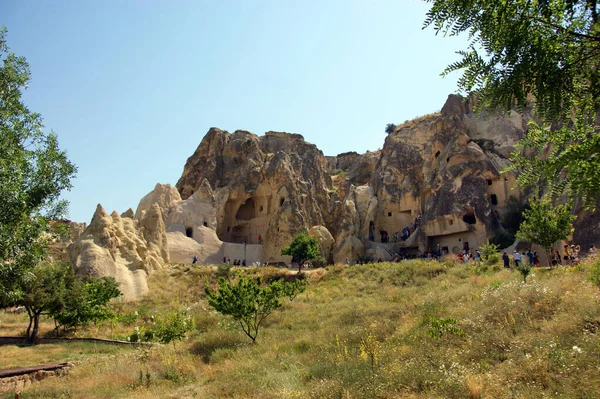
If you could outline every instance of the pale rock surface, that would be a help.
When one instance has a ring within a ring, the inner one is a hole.
[[[171,262],[188,264],[192,263],[193,257],[196,256],[199,264],[219,264],[222,260],[222,244],[216,235],[215,231],[201,225],[197,230],[193,239],[180,232],[170,232],[166,233]]]
[[[77,273],[95,276],[107,276],[114,277],[120,285],[120,289],[126,299],[136,299],[146,294],[148,290],[147,277],[152,270],[162,267],[165,262],[169,262],[169,258],[165,248],[166,238],[160,210],[157,205],[151,206],[146,216],[141,221],[141,227],[136,226],[136,221],[128,217],[121,217],[116,211],[109,215],[99,204],[90,224],[75,243],[68,247],[69,256]]]
[[[332,248],[335,241],[333,237],[326,227],[322,226],[314,226],[309,229],[308,236],[316,238],[319,244],[321,252],[321,256],[329,263],[331,262],[332,258]]]

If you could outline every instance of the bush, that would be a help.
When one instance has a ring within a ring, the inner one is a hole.
[[[128,336],[127,340],[131,342],[150,342],[154,341],[166,344],[172,342],[175,344],[175,341],[184,339],[187,332],[193,329],[195,324],[193,319],[189,313],[189,307],[188,309],[177,311],[171,311],[154,319],[152,324],[148,326],[136,326],[132,334]]]
[[[394,132],[397,126],[395,124],[391,123],[390,123],[386,125],[385,131],[388,135],[389,134],[393,132]]]
[[[480,247],[480,250],[482,257],[487,265],[493,265],[499,261],[500,257],[498,251],[498,245],[493,244],[488,241],[488,243]]]
[[[256,281],[242,277],[235,283],[219,277],[218,290],[214,293],[207,287],[205,290],[209,305],[222,314],[232,316],[240,325],[244,333],[255,343],[259,331],[259,327],[267,316],[275,309],[282,306],[278,299],[282,294],[281,282],[274,282],[265,287],[262,287],[262,281],[259,277]]]

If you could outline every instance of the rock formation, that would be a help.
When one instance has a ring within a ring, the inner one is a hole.
[[[259,235],[263,244],[262,261],[273,262],[290,259],[280,256],[280,250],[290,242],[294,234],[301,228],[307,230],[314,225],[333,226],[330,209],[333,190],[331,179],[327,171],[327,160],[315,145],[305,142],[302,135],[273,132],[269,132],[260,137],[245,131],[237,131],[232,134],[212,127],[185,165],[184,171],[176,186],[183,199],[191,198],[207,181],[214,191],[216,210],[216,231],[220,240],[233,243],[259,245]]]
[[[397,253],[413,255],[429,250],[452,253],[479,247],[502,228],[500,224],[510,195],[518,199],[523,195],[514,188],[515,174],[501,172],[510,164],[508,157],[524,134],[531,115],[519,113],[475,115],[472,102],[451,94],[440,112],[404,123],[388,134],[381,150],[361,154],[350,152],[329,158],[298,134],[267,132],[263,137],[241,130],[231,133],[212,127],[186,163],[181,177],[175,187],[159,184],[141,200],[136,211],[109,215],[99,206],[90,225],[70,249],[72,261],[80,272],[117,277],[131,297],[147,291],[146,274],[168,261],[191,263],[194,256],[202,263],[215,263],[235,259],[253,262],[291,262],[290,258],[279,254],[297,231],[306,231],[319,240],[323,257],[329,262],[341,263],[367,257],[389,260]],[[576,228],[591,242],[598,239],[598,215],[586,218],[595,226],[580,222]]]
[[[160,209],[157,204],[152,204],[142,219],[136,220],[129,217],[121,217],[116,211],[109,215],[99,204],[90,223],[78,240],[68,247],[69,255],[77,273],[95,276],[107,276],[114,277],[119,283],[125,298],[132,299],[144,295],[148,290],[147,275],[170,261],[167,247],[165,230]]]

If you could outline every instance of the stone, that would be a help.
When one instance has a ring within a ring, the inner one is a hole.
[[[321,255],[325,260],[327,264],[331,263],[332,259],[332,249],[335,241],[333,237],[326,227],[320,225],[311,227],[308,232],[309,237],[316,238],[319,244]]]
[[[121,291],[126,299],[136,299],[146,294],[148,290],[147,277],[154,269],[161,268],[163,264],[169,262],[169,255],[166,246],[166,234],[160,210],[157,204],[153,204],[139,222],[127,217],[123,218],[115,211],[109,216],[102,206],[98,205],[90,224],[76,241],[68,247],[69,257],[77,273],[95,276],[105,276],[114,277],[119,284]]]

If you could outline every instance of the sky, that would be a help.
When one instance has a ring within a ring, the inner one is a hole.
[[[69,219],[89,223],[98,202],[109,212],[136,208],[140,199],[160,183],[176,184],[187,161],[211,126],[232,132],[240,128],[261,135],[270,130],[298,133],[329,156],[349,151],[362,153],[383,147],[386,126],[440,110],[449,94],[457,92],[457,74],[441,78],[444,67],[460,58],[455,51],[466,48],[466,39],[436,36],[432,28],[422,30],[428,3],[413,0],[306,0],[82,1],[2,0],[0,4],[0,24],[8,28],[7,41],[13,53],[27,58],[33,77],[22,98],[29,109],[42,114],[46,130],[57,133],[60,145],[79,169],[71,190],[62,196],[70,202]]]

